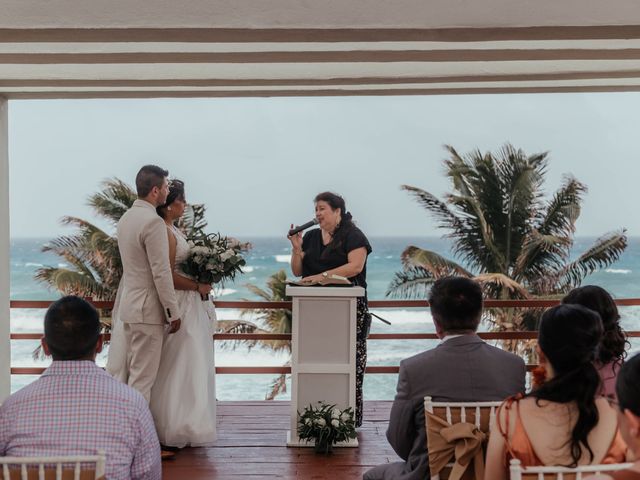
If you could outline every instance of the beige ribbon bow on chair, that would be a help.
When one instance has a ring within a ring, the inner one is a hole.
[[[431,475],[437,475],[454,457],[455,461],[448,480],[461,480],[464,474],[473,459],[475,478],[484,479],[484,467],[483,446],[486,436],[476,425],[468,423],[458,423],[451,425],[445,420],[433,414],[426,412],[429,419],[427,423],[427,442]]]

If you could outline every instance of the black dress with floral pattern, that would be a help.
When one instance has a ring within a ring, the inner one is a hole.
[[[302,249],[304,254],[302,265],[304,277],[321,273],[339,267],[348,263],[348,253],[355,249],[365,247],[368,256],[372,250],[370,243],[362,231],[352,224],[339,227],[342,231],[335,234],[331,242],[327,245],[323,245],[321,229],[308,230],[303,237]],[[362,423],[363,401],[363,383],[367,357],[367,345],[366,341],[371,323],[366,294],[366,261],[362,272],[350,279],[354,285],[365,288],[365,296],[357,298],[357,329],[356,352],[356,426],[360,427]]]

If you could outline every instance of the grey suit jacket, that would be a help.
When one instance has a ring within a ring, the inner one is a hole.
[[[123,274],[118,312],[119,318],[125,323],[161,324],[177,319],[179,315],[169,259],[169,248],[166,224],[157,214],[154,206],[143,200],[137,199],[133,205],[120,219],[117,229],[118,244],[123,266]]]
[[[406,359],[401,362],[396,396],[391,410],[387,438],[394,450],[405,461],[378,466],[364,474],[365,480],[424,480],[429,476],[423,400],[428,394],[435,401],[469,402],[474,401],[498,401],[525,390],[525,363],[520,357],[489,345],[476,335],[465,335],[449,339],[435,348]]]

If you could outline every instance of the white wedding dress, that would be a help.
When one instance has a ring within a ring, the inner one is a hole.
[[[150,407],[161,444],[174,447],[197,446],[210,446],[216,439],[216,407],[214,349],[212,336],[215,329],[215,310],[211,300],[203,301],[197,291],[176,290],[176,296],[180,312],[181,326],[178,331],[165,337],[158,374],[151,392]],[[185,238],[177,229],[172,229],[177,241],[175,265],[179,265],[189,256],[189,247]]]

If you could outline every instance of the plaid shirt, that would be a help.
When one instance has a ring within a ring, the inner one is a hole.
[[[161,479],[160,448],[152,417],[146,402],[138,392],[114,379],[91,361],[54,361],[39,379],[9,397],[0,407],[0,456],[95,455],[100,449],[106,453],[106,478],[111,479]]]

